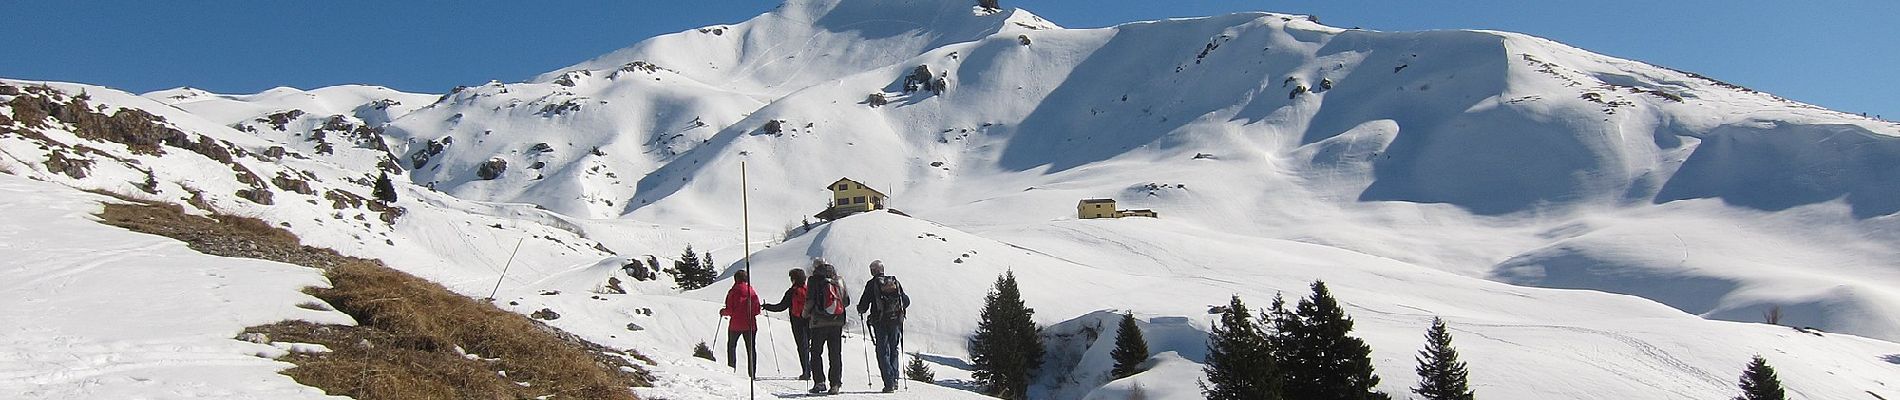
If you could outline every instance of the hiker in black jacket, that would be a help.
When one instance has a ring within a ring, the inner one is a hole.
[[[880,259],[870,263],[870,270],[873,276],[866,284],[856,309],[871,328],[876,351],[876,357],[883,384],[882,391],[888,393],[895,390],[898,377],[898,355],[901,348],[905,311],[910,304],[909,298],[896,278],[885,274],[885,268]]]
[[[847,317],[847,310],[850,299],[834,267],[820,259],[814,259],[814,272],[805,285],[808,295],[805,304],[806,314],[810,320],[808,332],[810,342],[810,370],[815,383],[810,393],[826,392],[836,395],[842,388],[842,337]],[[825,364],[828,356],[830,370],[828,376]],[[831,384],[827,388],[826,377]]]
[[[764,310],[772,312],[788,312],[792,328],[794,346],[800,362],[801,374],[797,379],[802,380],[811,379],[808,349],[808,333],[810,322],[810,318],[805,312],[806,299],[808,295],[806,288],[808,277],[803,269],[794,268],[789,271],[792,286],[785,291],[783,297],[779,302],[761,305]]]

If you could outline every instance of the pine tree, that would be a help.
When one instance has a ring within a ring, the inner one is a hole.
[[[1279,366],[1290,365],[1287,349],[1293,346],[1290,332],[1297,331],[1300,321],[1286,306],[1285,300],[1281,293],[1276,292],[1268,311],[1261,316],[1261,326],[1265,332],[1267,348],[1271,359]],[[1280,379],[1285,379],[1283,374]]]
[[[397,196],[396,191],[390,178],[386,172],[383,172],[374,183],[372,193],[374,198],[384,203],[393,203],[397,201]]]
[[[665,271],[673,277],[680,290],[692,290],[702,288],[711,284],[715,278],[710,267],[710,253],[706,253],[705,262],[688,244],[680,259],[674,262],[674,267]]]
[[[1763,357],[1756,355],[1740,378],[1740,387],[1743,391],[1743,395],[1733,398],[1737,400],[1786,400],[1786,394],[1776,373]]]
[[[1465,362],[1458,361],[1458,353],[1451,345],[1452,339],[1444,322],[1440,319],[1435,317],[1426,335],[1426,347],[1418,353],[1416,371],[1420,378],[1419,386],[1412,391],[1427,400],[1473,400],[1474,394],[1468,384],[1468,373]]]
[[[1222,314],[1219,323],[1211,327],[1206,364],[1203,369],[1207,377],[1200,384],[1204,397],[1211,400],[1227,400],[1282,399],[1279,367],[1273,358],[1266,337],[1239,296],[1234,296]]]
[[[986,297],[977,329],[972,335],[969,346],[973,367],[972,376],[986,394],[1007,399],[1026,399],[1031,372],[1040,366],[1044,353],[1040,328],[1032,319],[1034,310],[1026,306],[1021,298],[1019,286],[1012,272],[1007,272],[997,279],[992,290]]]
[[[914,352],[904,372],[906,377],[909,379],[929,383],[935,383],[934,373]]]
[[[716,361],[714,353],[712,351],[705,342],[698,342],[693,349],[693,356],[696,357]]]
[[[1119,379],[1140,372],[1137,367],[1151,355],[1142,332],[1131,313],[1124,313],[1117,331],[1116,346],[1111,354],[1115,362],[1112,372],[1113,377]]]
[[[1297,322],[1288,327],[1284,352],[1287,363],[1281,366],[1286,373],[1285,394],[1288,398],[1320,400],[1390,400],[1388,395],[1374,391],[1380,380],[1375,374],[1370,358],[1370,347],[1361,340],[1349,335],[1354,323],[1333,297],[1323,282],[1315,281],[1312,285],[1313,295],[1300,301],[1292,313]]]

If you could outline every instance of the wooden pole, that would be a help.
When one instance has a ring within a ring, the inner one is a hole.
[[[744,269],[750,277],[750,267],[749,212],[749,187],[746,176],[745,161],[740,162],[742,185],[742,238],[744,255],[742,261]],[[756,379],[749,376],[749,398],[756,399]],[[748,364],[749,370],[756,370],[756,366]],[[756,360],[756,355],[749,359]]]
[[[491,291],[491,295],[487,298],[491,301],[494,300],[500,286],[505,278],[506,272],[512,263],[512,259],[517,255],[520,247],[525,240],[524,238],[518,240],[517,246],[515,246],[510,256],[507,260],[494,288]]]

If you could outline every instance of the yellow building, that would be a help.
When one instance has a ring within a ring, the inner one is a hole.
[[[1083,219],[1112,218],[1119,218],[1116,208],[1116,202],[1112,199],[1083,199],[1078,204],[1078,218]]]
[[[844,177],[828,186],[833,193],[832,200],[829,212],[833,217],[840,217],[853,213],[884,209],[886,195],[860,183]]]

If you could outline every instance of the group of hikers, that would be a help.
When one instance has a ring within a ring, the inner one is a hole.
[[[756,317],[761,311],[788,312],[801,368],[800,380],[810,379],[815,382],[809,392],[836,394],[842,389],[842,369],[841,346],[846,326],[847,309],[853,302],[834,266],[819,258],[814,258],[809,277],[804,269],[794,268],[787,272],[792,283],[778,303],[763,304],[751,285],[749,272],[742,270],[735,273],[733,286],[729,289],[720,316],[731,317],[726,354],[728,366],[736,369],[736,347],[743,339],[748,358],[748,375],[757,379],[757,360],[755,338],[758,328]],[[856,308],[873,339],[877,362],[883,385],[882,391],[888,393],[896,390],[905,313],[911,301],[896,278],[886,274],[882,260],[870,262],[871,279],[866,282]]]

